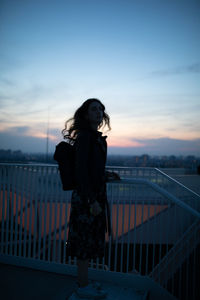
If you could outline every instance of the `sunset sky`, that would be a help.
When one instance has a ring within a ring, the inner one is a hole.
[[[56,145],[62,138],[61,133],[64,123],[87,98],[97,97],[106,105],[106,111],[110,115],[112,131],[107,133],[108,153],[116,154],[185,155],[200,155],[200,1],[196,0],[56,0],[0,0],[0,149],[20,150],[24,152],[46,152],[47,123],[49,118],[49,152],[53,151]]]

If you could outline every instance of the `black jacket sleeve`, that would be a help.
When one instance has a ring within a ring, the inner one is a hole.
[[[76,140],[75,151],[75,175],[77,187],[77,189],[80,195],[84,202],[90,202],[92,194],[91,189],[89,171],[89,161],[91,141],[90,133],[86,131],[80,131],[78,135]]]

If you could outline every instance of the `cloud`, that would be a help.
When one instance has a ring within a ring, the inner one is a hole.
[[[22,152],[29,153],[44,153],[46,150],[46,144],[47,138],[46,134],[38,131],[39,132],[31,132],[32,128],[28,126],[21,126],[17,127],[12,127],[0,132],[0,142],[1,140],[0,148],[2,149],[21,150]],[[49,152],[53,153],[55,146],[59,141],[60,138],[61,140],[61,135],[59,131],[59,130],[54,129],[50,129],[49,136]]]
[[[0,85],[2,86],[6,86],[11,87],[15,86],[15,85],[14,81],[11,80],[3,76],[1,77],[0,78]]]
[[[151,155],[181,155],[185,156],[190,155],[194,155],[200,157],[200,139],[188,140],[174,139],[166,137],[150,139],[135,139],[131,138],[129,139],[130,143],[123,146],[117,146],[116,142],[114,146],[108,146],[108,154],[135,155],[141,155],[145,153]],[[0,131],[0,139],[1,143],[0,148],[4,149],[19,150],[23,152],[27,152],[32,153],[37,152],[44,153],[46,150],[46,144],[47,138],[46,133],[38,130],[33,132],[32,128],[28,126],[20,126],[16,127],[12,127],[4,131]],[[49,152],[53,153],[55,149],[55,146],[62,138],[60,130],[56,128],[50,128],[49,135]]]
[[[22,135],[16,136],[10,133],[0,132],[1,147],[0,148],[3,149],[20,150],[25,153],[45,153],[46,149],[46,140],[43,138],[34,137],[30,136],[24,136]]]
[[[4,133],[9,135],[22,136],[27,136],[32,137],[30,136],[37,137],[45,137],[46,139],[46,131],[44,127],[42,128],[40,127],[44,124],[38,124],[38,127],[35,127],[34,129],[30,126],[21,126],[9,127],[3,130],[0,130],[1,133]],[[58,128],[50,128],[49,130],[49,134],[50,138],[52,135],[52,139],[54,139],[59,136],[61,135],[61,129],[60,132]]]
[[[116,154],[137,155],[141,155],[145,153],[149,154],[150,155],[181,155],[185,156],[190,155],[200,156],[200,139],[188,140],[175,139],[164,137],[163,138],[151,139],[133,139],[131,140],[141,145],[140,147],[128,147],[124,148],[120,147],[111,147],[108,149],[108,153],[111,154]]]
[[[11,127],[7,128],[3,131],[4,133],[9,135],[9,134],[17,136],[24,135],[25,135],[29,134],[31,127],[29,126],[17,126],[15,127]]]
[[[29,133],[30,129],[30,127],[28,126],[20,126],[16,127],[12,127],[11,130],[13,134],[18,135],[27,135]]]
[[[150,77],[161,77],[175,75],[190,73],[194,73],[199,74],[200,72],[200,63],[198,62],[193,64],[184,66],[180,66],[172,68],[160,70],[156,70],[150,73]]]

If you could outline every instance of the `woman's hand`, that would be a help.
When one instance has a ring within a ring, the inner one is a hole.
[[[118,173],[114,172],[106,171],[106,182],[118,180],[120,180],[120,177]]]
[[[102,209],[99,204],[98,201],[96,201],[90,205],[90,213],[95,216],[99,215],[102,211]]]

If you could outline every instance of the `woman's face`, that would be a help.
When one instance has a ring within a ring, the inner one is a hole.
[[[95,101],[91,103],[88,108],[87,118],[90,123],[95,125],[99,125],[102,122],[103,118],[103,108],[101,104]]]

